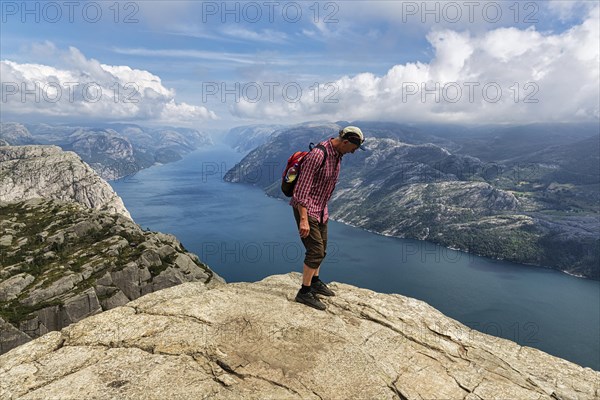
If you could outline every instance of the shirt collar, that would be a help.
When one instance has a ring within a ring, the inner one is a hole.
[[[340,159],[344,156],[340,152],[336,150],[332,143],[332,140],[335,138],[331,138],[327,141],[329,149],[329,153],[335,157]]]

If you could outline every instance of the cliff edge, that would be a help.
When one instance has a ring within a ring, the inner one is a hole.
[[[58,332],[52,332],[0,356],[0,399],[188,399],[211,398],[236,399],[506,399],[598,399],[600,395],[600,373],[510,341],[477,332],[442,314],[424,302],[394,294],[382,294],[341,283],[329,284],[338,295],[323,300],[329,304],[326,313],[296,303],[293,299],[301,278],[298,273],[271,276],[254,283],[234,283],[209,287],[201,283],[187,283],[146,295],[125,305],[85,319]]]

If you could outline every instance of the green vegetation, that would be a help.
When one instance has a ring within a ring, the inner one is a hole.
[[[35,317],[34,312],[49,307],[57,306],[62,307],[64,304],[59,300],[54,300],[40,303],[30,306],[22,304],[16,300],[11,301],[13,302],[0,302],[0,316],[6,321],[16,326],[17,326],[22,322],[29,320]]]
[[[84,208],[76,204],[48,200],[37,204],[24,202],[7,204],[0,207],[0,213],[5,216],[4,227],[15,232],[12,246],[0,248],[1,265],[0,271],[8,273],[5,278],[24,272],[34,277],[33,281],[23,289],[16,299],[0,303],[0,317],[16,326],[34,317],[34,312],[52,306],[63,306],[63,302],[55,298],[30,306],[21,303],[33,290],[47,288],[60,279],[70,273],[87,273],[91,275],[77,283],[73,289],[69,291],[69,296],[78,294],[95,286],[97,280],[109,271],[115,271],[123,268],[132,261],[136,261],[148,248],[146,241],[153,233],[144,231],[129,220],[124,218]],[[173,264],[180,253],[176,252],[163,259],[161,265],[148,268],[153,279]],[[73,228],[77,224],[84,221],[90,222],[92,228],[86,232],[77,234]],[[103,301],[114,295],[118,289],[114,288],[98,298]],[[198,264],[211,276],[211,271],[203,264]],[[10,270],[3,267],[14,266]],[[107,252],[112,247],[115,251]],[[122,243],[124,238],[128,244]]]

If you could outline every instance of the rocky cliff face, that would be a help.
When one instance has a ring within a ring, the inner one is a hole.
[[[78,202],[89,208],[123,215],[131,218],[121,199],[105,181],[73,152],[65,152],[56,146],[0,146],[0,201],[7,202],[19,201],[34,198],[44,198]]]
[[[63,145],[63,148],[74,152],[89,164],[103,179],[112,180],[138,172],[141,169],[150,166],[152,163],[145,163],[136,156],[136,152],[130,141],[111,130],[93,130],[79,129],[69,135],[69,143]]]
[[[424,302],[398,295],[382,294],[340,283],[330,284],[338,295],[323,300],[329,305],[325,313],[292,301],[302,277],[296,273],[269,277],[257,283],[234,283],[210,287],[197,283],[188,283],[147,295],[124,306],[90,317],[59,332],[53,332],[0,356],[0,397],[4,399],[186,399],[209,398],[238,399],[466,399],[598,399],[600,395],[600,373],[515,343],[476,332],[438,312]]]
[[[224,282],[194,255],[186,251],[178,240],[172,235],[144,231],[134,222],[120,214],[113,214],[86,208],[81,204],[39,199],[32,199],[27,201],[14,203],[0,203],[0,213],[3,217],[0,223],[0,354],[52,330],[57,330],[91,315],[120,306],[145,294],[185,282],[198,281],[209,286]]]

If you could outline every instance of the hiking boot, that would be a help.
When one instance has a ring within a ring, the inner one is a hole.
[[[294,299],[298,302],[302,303],[319,310],[325,310],[326,308],[325,304],[318,300],[310,290],[308,293],[304,293],[304,294],[299,291]]]
[[[317,280],[317,281],[311,284],[311,291],[317,294],[323,295],[326,296],[335,296],[335,294],[332,290],[328,288],[326,284],[320,280]]]

